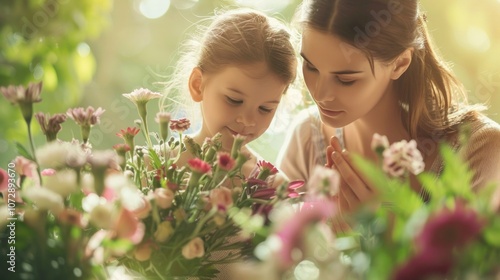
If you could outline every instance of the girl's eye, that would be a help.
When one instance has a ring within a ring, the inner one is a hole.
[[[355,83],[355,80],[343,80],[338,77],[336,77],[336,79],[341,85],[345,86],[349,86]]]
[[[269,108],[261,106],[259,108],[260,111],[267,114],[268,113],[270,113],[274,110],[271,108]]]
[[[244,102],[241,100],[234,99],[228,96],[226,96],[227,101],[231,104],[236,105],[242,104]]]
[[[306,61],[303,62],[303,63],[305,67],[308,71],[314,72],[318,71],[317,70],[313,65]]]

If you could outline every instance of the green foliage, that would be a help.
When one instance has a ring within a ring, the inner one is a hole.
[[[96,39],[108,22],[108,15],[112,7],[112,0],[95,0],[79,1],[57,0],[8,0],[2,2],[0,13],[0,86],[15,85],[26,85],[30,82],[37,81],[44,81],[44,89],[42,97],[46,102],[35,107],[35,111],[43,111],[53,113],[63,113],[65,109],[78,103],[83,90],[83,86],[91,81],[96,67],[96,63],[90,47],[86,44],[89,40]],[[0,104],[0,151],[1,157],[0,164],[4,165],[15,155],[15,149],[12,142],[4,141],[4,139],[26,143],[27,139],[18,109],[3,100]]]

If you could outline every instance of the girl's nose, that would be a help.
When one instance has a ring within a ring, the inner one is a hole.
[[[255,118],[252,113],[242,113],[236,118],[236,122],[246,127],[255,126],[256,123]]]

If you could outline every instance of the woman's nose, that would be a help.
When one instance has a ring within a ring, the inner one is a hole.
[[[317,78],[315,85],[315,91],[314,98],[319,101],[331,101],[335,100],[335,95],[333,94],[331,85],[330,85],[328,77],[321,77],[321,76]]]

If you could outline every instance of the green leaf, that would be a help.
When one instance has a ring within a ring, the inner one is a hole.
[[[446,145],[442,145],[440,149],[441,154],[443,158],[444,167],[442,175],[440,179],[447,194],[453,197],[456,196],[462,197],[469,200],[472,199],[473,195],[471,188],[471,183],[473,175],[468,166],[460,156],[460,155],[453,150],[450,146]]]
[[[30,152],[28,152],[28,151],[21,143],[17,142],[16,141],[16,146],[19,155],[24,157],[29,160],[34,161],[34,159]]]

